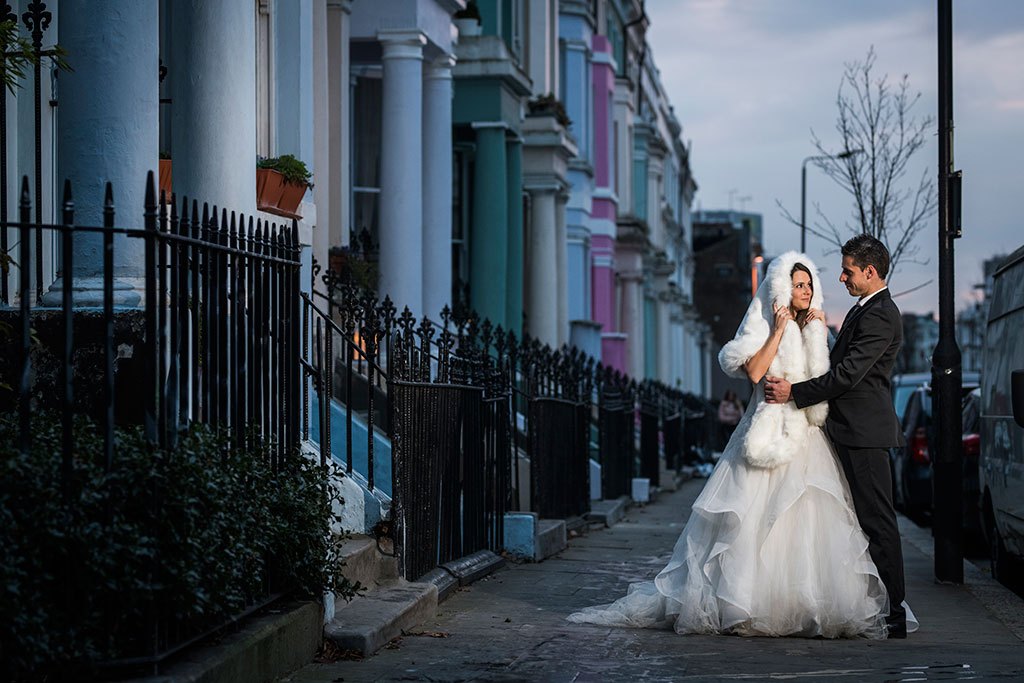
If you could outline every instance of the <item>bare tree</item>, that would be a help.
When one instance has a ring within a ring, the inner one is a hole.
[[[841,141],[839,150],[831,151],[812,130],[811,141],[821,156],[813,162],[854,198],[851,220],[841,230],[815,205],[817,220],[806,227],[808,231],[839,247],[853,234],[867,233],[882,241],[891,253],[891,274],[902,259],[914,263],[919,249],[914,241],[937,208],[935,181],[926,167],[915,187],[903,183],[911,158],[925,143],[934,123],[933,117],[917,118],[910,113],[922,95],[912,92],[907,74],[895,85],[890,83],[887,74],[877,78],[872,75],[877,55],[872,46],[864,60],[846,63],[836,98],[838,114],[835,128]],[[799,224],[783,207],[784,217]],[[839,159],[843,152],[858,151]]]

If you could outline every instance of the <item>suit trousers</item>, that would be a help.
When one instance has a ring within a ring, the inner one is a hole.
[[[892,500],[892,482],[888,449],[879,448],[851,448],[835,442],[835,448],[847,478],[859,522],[869,541],[869,551],[888,594],[890,605],[888,621],[892,626],[905,624],[906,613],[902,605],[905,596],[904,571],[900,536]]]

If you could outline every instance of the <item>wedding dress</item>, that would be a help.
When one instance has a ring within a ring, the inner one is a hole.
[[[868,540],[858,523],[846,480],[832,446],[822,430],[828,406],[802,411],[791,405],[765,404],[762,384],[758,384],[745,414],[698,498],[667,565],[653,581],[631,584],[625,597],[607,605],[589,607],[567,617],[571,622],[647,628],[672,628],[679,633],[732,633],[741,635],[886,638],[887,593],[868,551]],[[758,298],[754,299],[735,339],[724,347],[719,358],[726,372],[739,376],[744,362],[767,340],[769,301],[790,302],[790,269],[797,260],[814,270],[806,256],[790,252],[774,260]],[[801,330],[791,321],[768,373],[797,382],[828,370],[826,331],[818,320]],[[811,305],[820,309],[820,294],[816,290]],[[908,610],[910,630],[917,626]],[[818,291],[817,272],[811,276]]]

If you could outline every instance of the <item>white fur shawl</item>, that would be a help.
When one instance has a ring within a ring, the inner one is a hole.
[[[815,265],[805,254],[790,250],[770,262],[764,282],[751,302],[734,338],[721,349],[718,358],[723,371],[732,377],[747,378],[744,365],[764,344],[769,337],[773,323],[772,302],[787,307],[792,297],[791,271],[795,263],[802,263],[811,273],[813,292],[811,307],[821,310],[823,299],[820,282]],[[804,448],[810,426],[822,426],[827,416],[827,402],[798,409],[792,401],[785,404],[767,404],[760,385],[755,393],[757,403],[744,438],[744,457],[751,466],[770,468],[790,462],[794,454]],[[825,374],[830,370],[827,329],[822,321],[816,320],[805,325],[802,332],[795,321],[788,322],[776,354],[766,374],[782,378],[795,383]]]

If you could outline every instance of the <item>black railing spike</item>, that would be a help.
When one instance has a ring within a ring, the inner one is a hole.
[[[172,193],[170,203],[170,219],[172,223],[178,220],[179,217],[176,200],[175,196]]]
[[[155,213],[158,205],[156,191],[156,185],[154,173],[151,169],[147,174],[145,194],[145,207],[147,212],[151,210]]]

